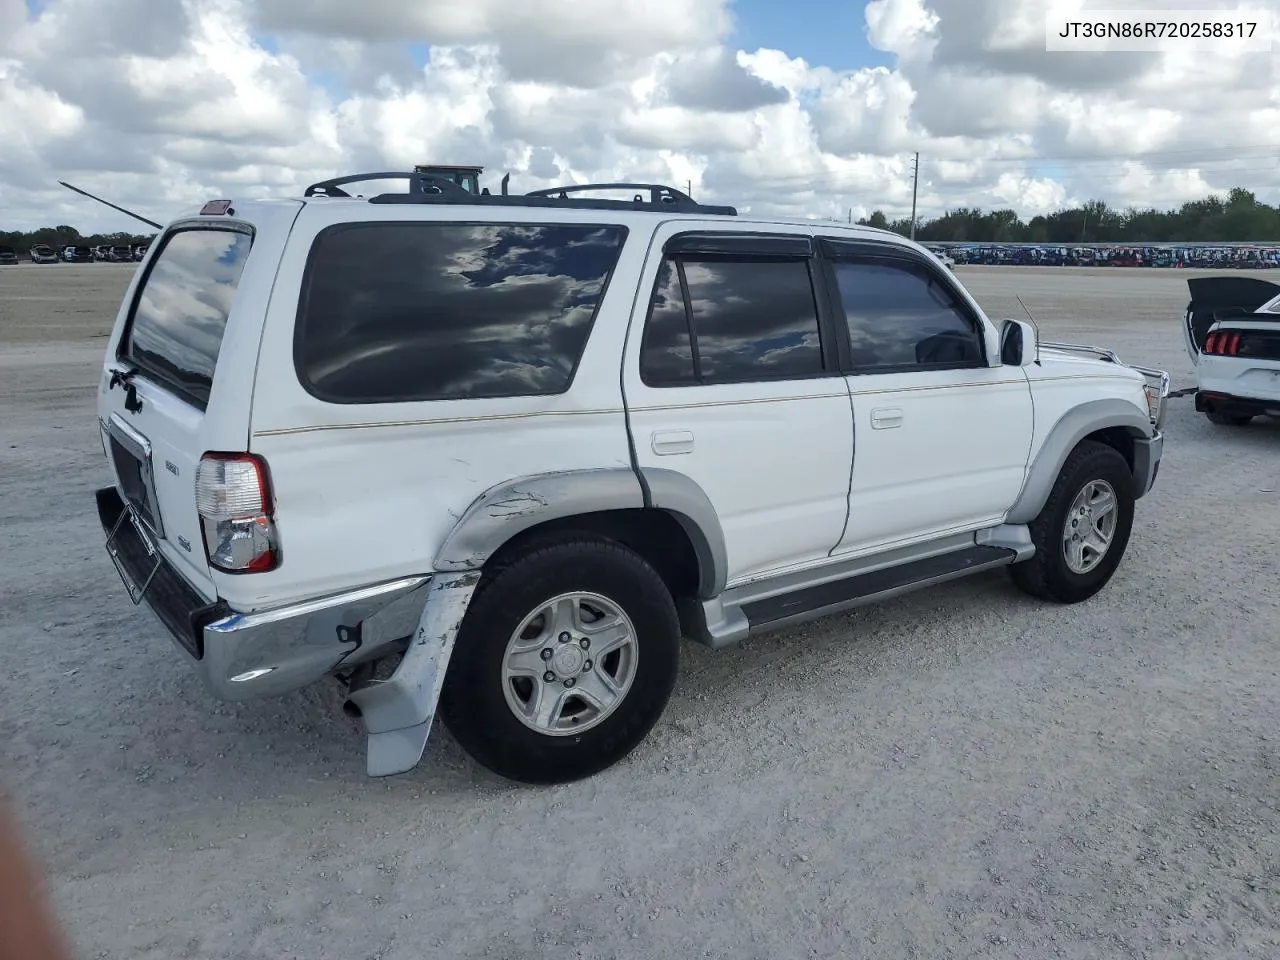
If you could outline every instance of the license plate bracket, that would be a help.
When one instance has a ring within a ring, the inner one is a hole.
[[[120,515],[109,533],[105,543],[105,547],[134,605],[140,605],[162,563],[161,555],[146,530],[144,525],[136,516],[131,506],[125,501]],[[135,531],[150,562],[150,567],[140,583],[131,575],[122,557],[118,543],[118,538],[125,528],[126,522]]]
[[[152,447],[146,438],[117,415],[113,413],[106,424],[110,457],[123,499],[135,516],[156,538],[163,539],[165,535],[155,484]],[[150,542],[150,537],[143,534],[144,543]]]

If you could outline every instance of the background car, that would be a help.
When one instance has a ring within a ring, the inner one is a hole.
[[[16,252],[12,247],[4,246],[0,248],[0,265],[17,265],[19,262]]]
[[[1261,415],[1280,417],[1280,284],[1258,278],[1229,275],[1188,279],[1189,297],[1183,325],[1186,348],[1196,371],[1195,409],[1216,425],[1242,427]]]
[[[59,262],[59,256],[53,248],[45,244],[36,244],[31,247],[29,253],[30,258],[33,263],[42,264],[49,264]]]
[[[83,245],[71,245],[63,248],[61,252],[61,256],[64,262],[71,263],[91,263],[94,259],[93,248]]]

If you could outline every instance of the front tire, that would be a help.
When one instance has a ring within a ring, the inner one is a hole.
[[[1135,503],[1132,473],[1124,457],[1109,445],[1087,440],[1080,443],[1067,458],[1040,514],[1028,525],[1037,553],[1029,560],[1012,565],[1008,570],[1014,583],[1025,592],[1040,599],[1063,604],[1082,602],[1099,592],[1112,577],[1123,556],[1131,533]]]
[[[441,696],[439,712],[455,739],[479,764],[508,779],[533,784],[565,783],[591,776],[623,759],[648,735],[670,698],[678,672],[681,633],[675,605],[663,580],[644,558],[617,542],[583,539],[536,548],[484,576],[460,628]]]

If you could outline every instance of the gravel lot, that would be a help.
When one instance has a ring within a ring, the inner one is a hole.
[[[995,573],[715,652],[688,645],[682,679],[664,720],[631,759],[582,785],[541,790],[511,786],[478,771],[439,727],[418,770],[390,781],[365,778],[360,728],[341,715],[335,688],[238,706],[211,701],[146,613],[132,608],[102,548],[90,493],[108,477],[93,426],[93,385],[109,323],[134,267],[97,264],[0,268],[0,613],[5,656],[0,713],[0,782],[13,795],[80,956],[136,960],[187,957],[283,958],[850,957],[1274,957],[1280,954],[1280,875],[1277,725],[1280,421],[1233,430],[1211,426],[1186,398],[1171,400],[1164,465],[1153,494],[1141,502],[1128,556],[1106,592],[1080,607],[1049,607],[1024,598]],[[1127,359],[1170,369],[1176,389],[1192,384],[1179,328],[1189,272],[960,267],[959,274],[994,316],[1020,316],[1019,294],[1050,337],[1106,344]]]

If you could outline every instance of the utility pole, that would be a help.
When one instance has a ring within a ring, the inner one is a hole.
[[[688,196],[692,197],[692,193],[691,178],[687,182],[687,192],[686,190]]]
[[[914,153],[913,176],[913,185],[912,206],[910,232],[910,239],[914,240],[916,225],[917,194],[918,184],[919,162],[919,151]]]

